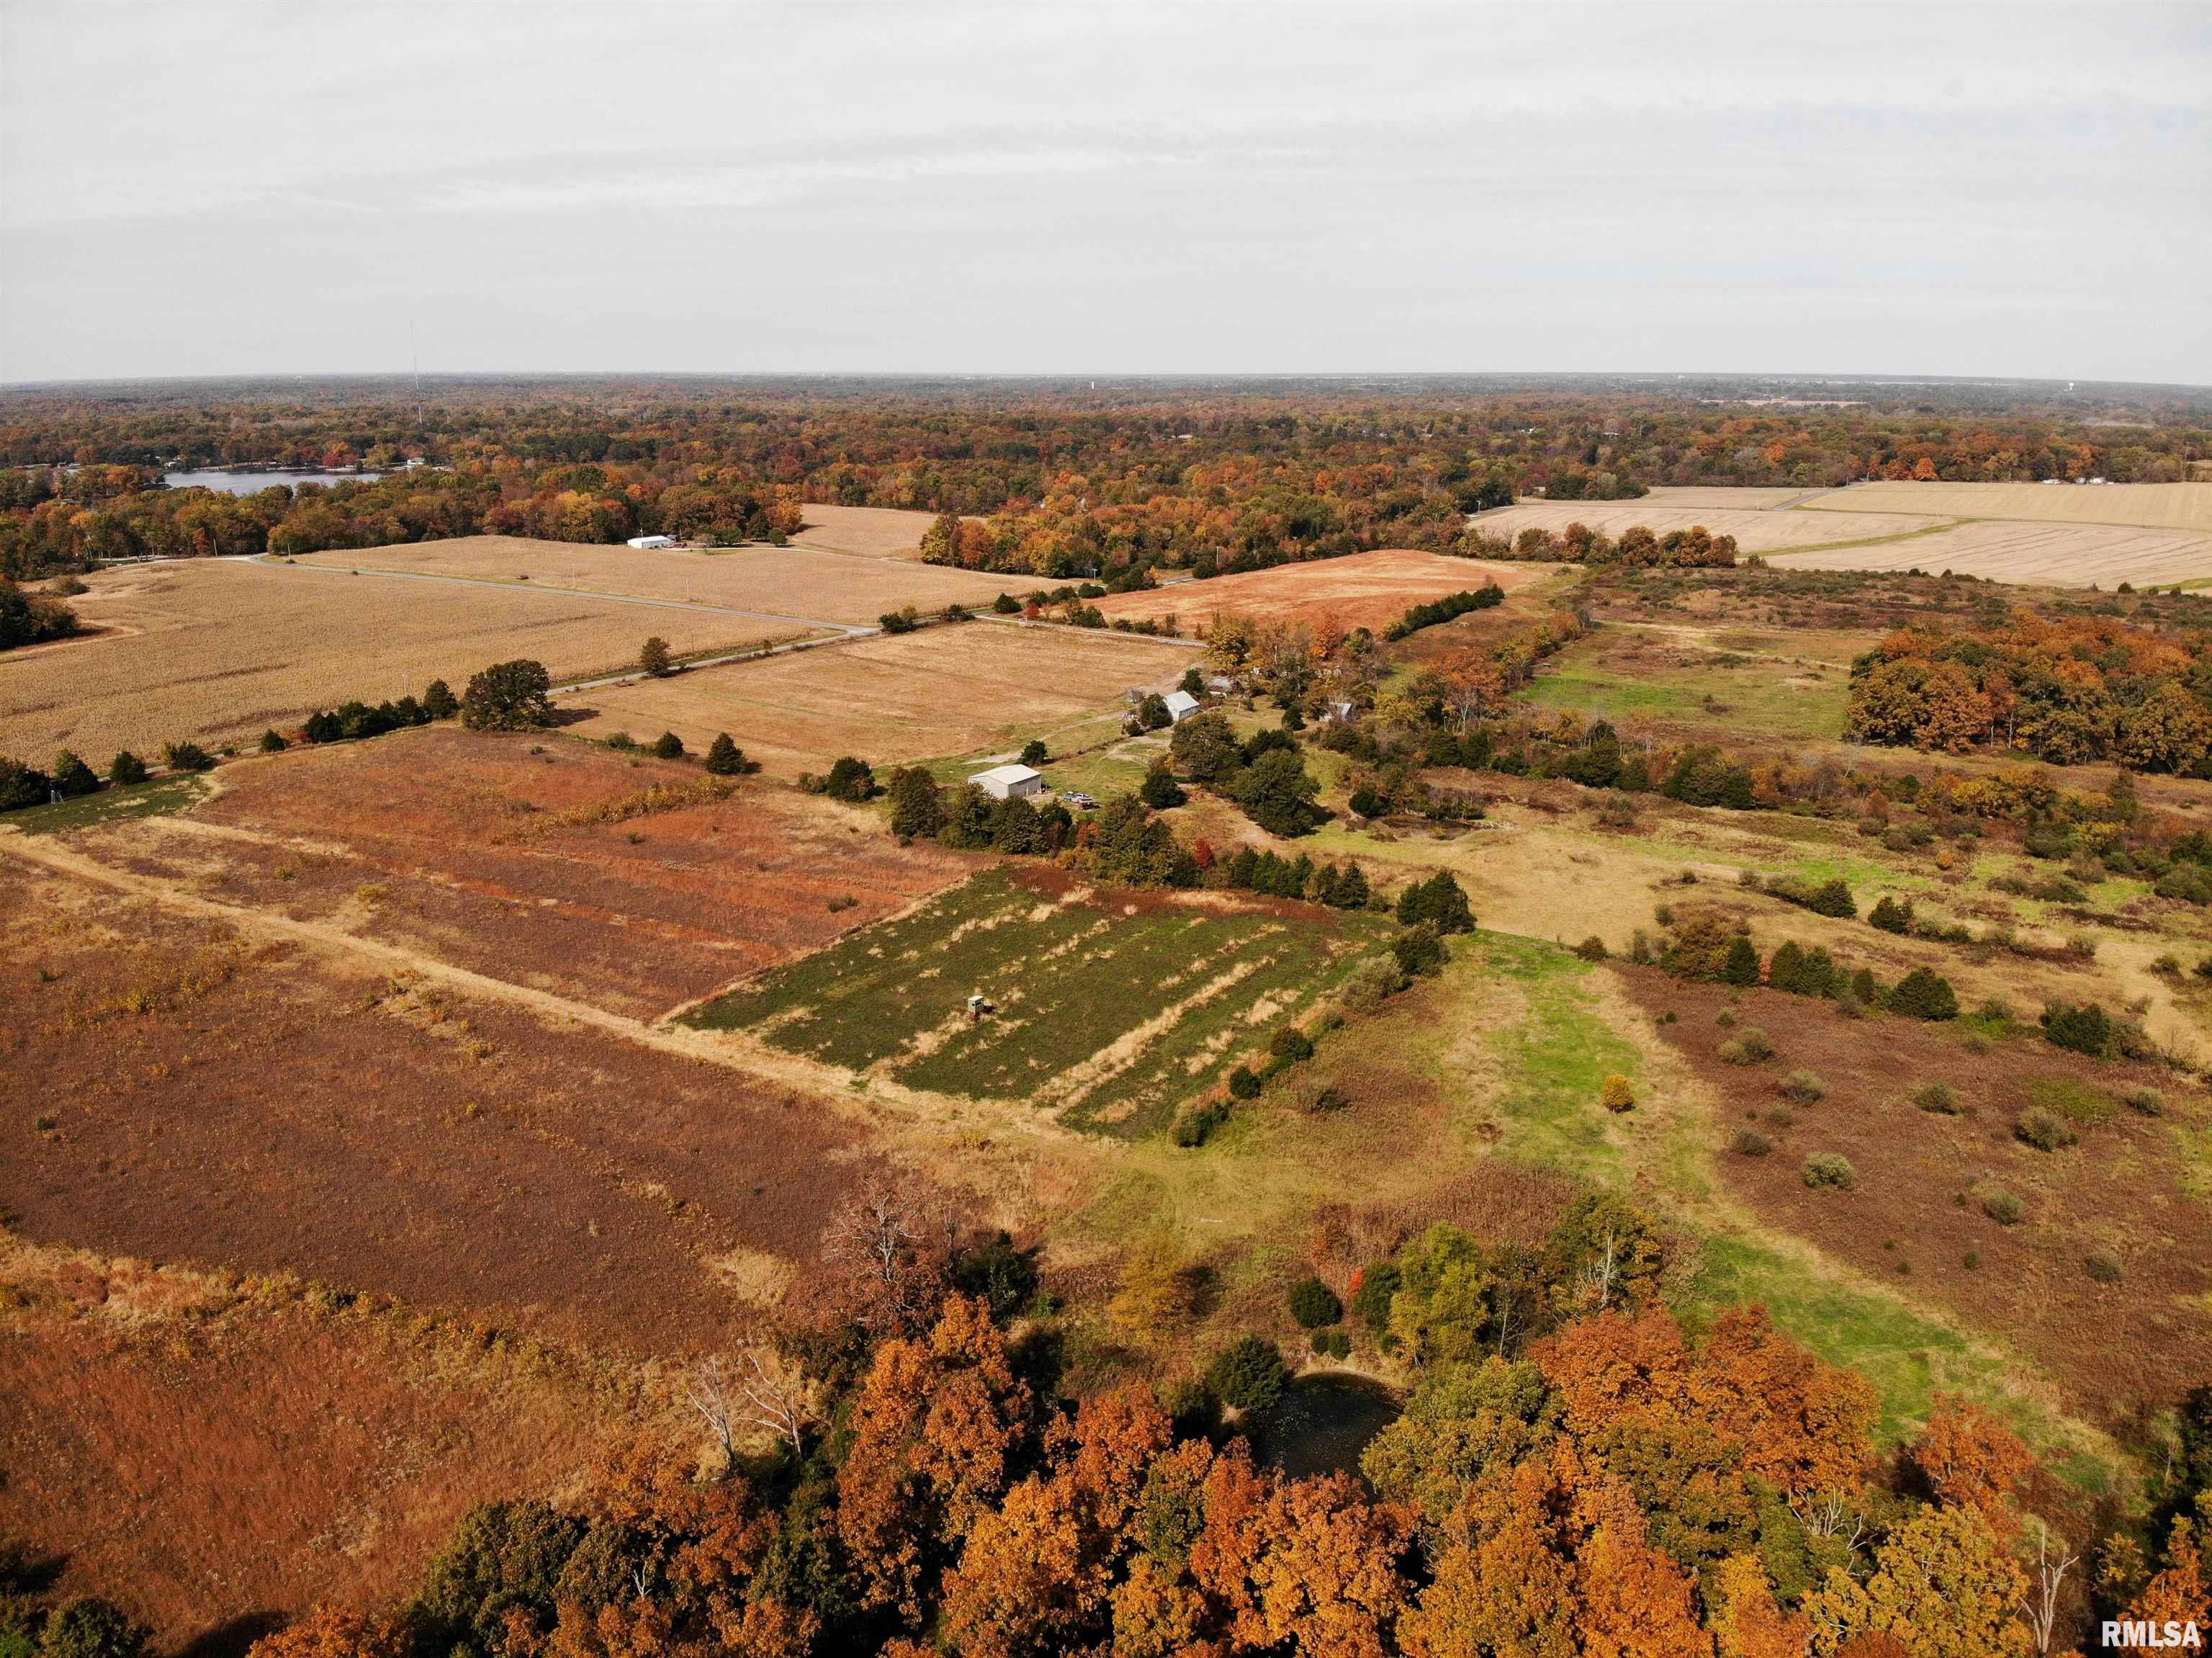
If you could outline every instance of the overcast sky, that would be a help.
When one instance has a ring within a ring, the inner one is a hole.
[[[405,369],[412,318],[423,370],[1148,372],[1649,370],[1839,371],[2212,381],[2212,6],[1564,6],[894,4],[65,4],[0,3],[0,380]]]

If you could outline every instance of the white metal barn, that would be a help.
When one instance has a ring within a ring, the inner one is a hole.
[[[993,768],[970,777],[969,781],[994,798],[1002,800],[1030,796],[1042,793],[1046,783],[1040,771],[1024,765],[1011,764]]]
[[[1197,699],[1186,692],[1177,690],[1168,694],[1164,700],[1166,708],[1173,722],[1178,723],[1199,711],[1200,704]]]
[[[675,538],[665,535],[654,534],[630,538],[627,544],[630,548],[643,550],[661,550],[676,548],[680,545]]]

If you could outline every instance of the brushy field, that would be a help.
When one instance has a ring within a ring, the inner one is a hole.
[[[1530,703],[1613,721],[1638,718],[1697,727],[1700,732],[1742,730],[1771,739],[1840,738],[1843,732],[1850,660],[1878,638],[1876,634],[1618,624],[1600,630],[1565,650],[1542,670],[1524,693]]]
[[[405,1308],[325,1296],[297,1279],[195,1272],[33,1246],[0,1235],[0,1325],[9,1354],[0,1376],[0,1535],[57,1556],[56,1597],[103,1594],[155,1631],[155,1651],[234,1653],[288,1611],[319,1603],[378,1612],[406,1594],[470,1506],[559,1488],[614,1442],[651,1422],[624,1378],[566,1352]]]
[[[688,765],[623,755],[588,744],[435,727],[240,763],[221,771],[222,792],[191,814],[123,825],[81,838],[89,850],[223,901],[322,923],[459,966],[635,1017],[650,1017],[738,978],[795,957],[963,877],[975,860],[927,844],[900,848],[872,814],[755,780],[728,786]]]
[[[0,654],[0,752],[42,765],[63,746],[76,749],[98,767],[124,747],[156,758],[164,741],[189,738],[213,747],[257,738],[265,728],[294,726],[315,707],[419,694],[430,680],[445,678],[458,694],[471,674],[495,661],[526,656],[541,661],[558,680],[632,665],[646,637],[659,633],[678,654],[744,646],[805,631],[788,624],[514,588],[349,578],[228,560],[201,560],[94,572],[88,593],[70,601],[98,633],[88,637]]]
[[[571,589],[744,610],[776,617],[867,625],[908,603],[927,613],[958,602],[972,608],[988,606],[1006,586],[1006,578],[919,564],[808,549],[759,546],[720,550],[655,550],[492,536],[477,536],[306,556],[295,561],[299,567],[410,572],[545,588]],[[661,614],[683,622],[683,613],[638,608],[637,627],[652,633]]]
[[[2091,523],[2044,523],[1992,520],[1957,525],[1893,543],[1777,556],[1777,564],[1787,567],[1847,570],[1947,570],[2011,583],[2071,587],[2094,584],[2110,589],[2124,581],[2140,586],[2212,579],[2212,534],[2171,529],[2129,527]]]
[[[297,943],[267,942],[227,921],[185,916],[75,881],[27,873],[0,856],[0,1045],[13,1075],[56,1079],[52,1088],[0,1090],[0,1204],[22,1238],[169,1263],[298,1277],[630,1354],[696,1351],[811,1266],[826,1216],[878,1163],[853,1122],[784,1088],[605,1032]]]
[[[768,659],[579,692],[565,700],[583,720],[574,729],[596,738],[626,730],[642,741],[671,728],[696,749],[723,729],[775,776],[823,771],[840,755],[854,754],[878,766],[1002,746],[1018,750],[1026,738],[1082,721],[1130,688],[1166,689],[1200,658],[1196,649],[1127,635],[976,621],[810,649]]]
[[[2095,485],[2063,484],[1879,481],[1850,485],[1805,501],[1805,508],[1824,513],[1915,513],[1948,516],[2025,520],[2063,523],[2124,525],[2212,533],[2212,483],[2133,484]]]
[[[2117,1422],[2130,1401],[2176,1398],[2200,1377],[2212,1344],[2212,1231],[2181,1187],[2180,1136],[2206,1114],[2204,1104],[2156,1068],[2100,1063],[2063,1053],[2017,1025],[1991,1043],[1988,1021],[1948,1027],[1897,1018],[1854,1022],[1820,999],[1685,984],[1649,969],[1623,970],[1635,1003],[1654,1016],[1675,1015],[1657,1028],[1723,1106],[1720,1131],[1752,1131],[1769,1149],[1760,1156],[1727,1151],[1717,1161],[1726,1182],[1775,1234],[1809,1240],[1827,1253],[2005,1333],[2062,1381],[2067,1409]],[[2014,1137],[2011,1126],[2035,1106],[2050,1106],[2073,1122],[2080,1143],[2053,1153],[2034,1150]],[[1820,1152],[1846,1155],[1856,1178],[1849,1192],[1808,1187],[1800,1173],[1805,1156]],[[1722,1042],[1754,1025],[1771,1037],[1775,1057],[1753,1065],[1729,1065],[1718,1058]],[[2148,1119],[2121,1105],[2121,1095],[2140,1086],[2162,1090],[2167,1116]],[[1780,1086],[1799,1070],[1817,1075],[1826,1090],[1818,1100],[1785,1099]],[[1953,1089],[1955,1115],[1921,1109],[1913,1095],[1934,1082]],[[2021,1200],[2023,1217],[2003,1224],[1988,1209],[2001,1192]],[[2079,1332],[2092,1326],[2128,1330],[2126,1342],[2081,1342]]]
[[[1483,515],[1472,521],[1475,528],[1510,539],[1531,527],[1559,533],[1577,522],[1615,538],[1632,526],[1646,526],[1657,534],[1702,526],[1714,534],[1733,535],[1743,554],[1767,553],[1790,548],[1895,538],[1931,529],[1947,521],[1931,510],[1907,515],[1906,510],[1811,514],[1762,508],[1674,504],[1662,501],[1656,491],[1651,498],[1624,501],[1527,503]]]
[[[1110,618],[1175,619],[1183,632],[1195,637],[1217,614],[1233,611],[1261,620],[1293,620],[1313,625],[1329,620],[1346,629],[1365,625],[1378,633],[1414,604],[1494,582],[1509,591],[1538,579],[1539,572],[1529,567],[1477,562],[1406,549],[1381,549],[1344,557],[1314,560],[1109,596],[1096,603]]]
[[[699,1010],[691,1020],[706,1028],[748,1029],[775,1046],[860,1074],[878,1073],[919,1090],[1005,1100],[1030,1100],[1070,1123],[1136,1137],[1158,1129],[1241,1056],[1263,1051],[1274,1029],[1311,1007],[1382,942],[1389,927],[1382,918],[1295,905],[1095,891],[1046,871],[991,871],[908,916],[881,924]],[[996,1011],[972,1022],[966,1012],[969,996],[981,993]]]
[[[937,515],[929,512],[809,503],[802,505],[803,526],[793,539],[797,544],[832,552],[877,558],[917,559],[922,538]]]

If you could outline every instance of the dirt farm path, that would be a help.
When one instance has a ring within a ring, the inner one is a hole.
[[[121,869],[46,838],[0,828],[0,853],[52,875],[106,888],[233,927],[242,934],[292,944],[359,966],[438,982],[460,994],[520,1008],[549,1024],[575,1024],[672,1055],[727,1070],[812,1097],[878,1130],[900,1124],[933,1140],[987,1128],[992,1134],[1070,1148],[1087,1139],[1043,1114],[1012,1104],[915,1091],[872,1076],[859,1088],[841,1070],[776,1051],[733,1033],[698,1030],[662,1020],[640,1020],[459,966],[407,946],[366,938],[330,923],[308,921],[217,900],[189,891],[180,881]]]

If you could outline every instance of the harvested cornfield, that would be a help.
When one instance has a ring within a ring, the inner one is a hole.
[[[937,515],[921,511],[808,503],[802,505],[803,524],[793,539],[799,545],[832,552],[881,558],[918,559],[922,538]]]
[[[89,592],[70,601],[95,632],[82,638],[0,654],[0,752],[42,765],[61,747],[73,747],[100,766],[119,747],[157,754],[163,742],[188,738],[212,746],[256,738],[265,728],[293,726],[316,707],[419,693],[431,679],[445,678],[458,693],[473,673],[496,661],[524,656],[541,661],[557,680],[631,665],[645,637],[659,634],[680,654],[734,648],[805,633],[803,625],[513,588],[356,578],[242,561],[207,559],[106,570],[88,577]]]
[[[1094,713],[1130,687],[1164,688],[1200,659],[1194,649],[1111,632],[976,621],[826,646],[758,661],[580,692],[567,699],[581,735],[601,737],[624,730],[643,740],[668,728],[695,747],[723,729],[774,775],[823,771],[840,755],[853,754],[878,765],[1020,743]]]
[[[1473,527],[1510,540],[1531,527],[1559,533],[1577,522],[1616,539],[1631,526],[1645,526],[1659,535],[1701,526],[1715,535],[1734,535],[1742,553],[1763,553],[1790,548],[1903,536],[1938,527],[1946,521],[1942,516],[1894,512],[1808,513],[1759,507],[1681,505],[1652,500],[1526,503],[1473,519]],[[1696,494],[1707,497],[1717,492],[1705,490]]]
[[[1905,513],[2068,523],[2120,525],[2212,533],[2212,483],[2075,485],[2064,484],[1880,481],[1856,485],[1806,499],[1805,508],[1826,513]]]
[[[400,571],[749,611],[773,618],[866,625],[908,604],[929,613],[957,602],[974,608],[988,605],[1006,586],[1000,577],[930,565],[802,548],[759,546],[720,550],[647,549],[491,536],[477,536],[312,555],[296,560],[297,566]],[[651,631],[655,617],[650,610],[641,613],[639,624]]]
[[[1346,557],[1309,561],[1109,596],[1096,603],[1110,618],[1139,620],[1172,618],[1183,634],[1198,635],[1215,615],[1231,611],[1261,620],[1295,620],[1315,625],[1328,620],[1347,629],[1364,625],[1379,633],[1415,604],[1494,582],[1510,591],[1539,578],[1528,567],[1485,563],[1403,549],[1383,549]]]
[[[1966,523],[1899,542],[1777,556],[1777,564],[1791,567],[1853,570],[1948,570],[2001,582],[2034,585],[2113,588],[2124,581],[2139,586],[2212,579],[2212,534],[2095,524],[2036,523],[1992,520]]]

